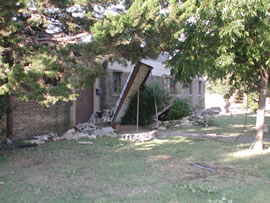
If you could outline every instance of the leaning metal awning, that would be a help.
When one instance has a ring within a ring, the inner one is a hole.
[[[120,123],[122,118],[125,114],[131,101],[131,99],[137,92],[139,87],[140,87],[144,84],[148,77],[153,67],[148,65],[141,62],[140,62],[136,64],[136,65],[130,73],[128,78],[118,100],[114,109],[113,115],[111,121],[111,126],[115,123]]]

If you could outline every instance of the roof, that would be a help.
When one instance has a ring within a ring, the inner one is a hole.
[[[167,60],[168,60],[168,56],[164,54],[160,54],[158,58],[156,59],[145,59],[141,60],[141,63],[154,67],[152,71],[152,75],[155,76],[170,76],[170,68],[166,67],[167,66],[163,63]],[[127,66],[125,66],[116,62],[112,63],[110,63],[109,68],[110,69],[118,71],[128,72],[132,71],[132,70],[134,66],[135,65],[130,62],[127,62]]]
[[[139,87],[140,87],[144,84],[148,77],[153,67],[139,61],[130,73],[128,78],[117,102],[113,113],[111,124],[112,125],[115,123],[120,123],[123,116],[125,115],[132,98],[137,92]]]

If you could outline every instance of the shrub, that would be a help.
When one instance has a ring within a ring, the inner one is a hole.
[[[166,100],[166,95],[164,89],[162,89],[158,84],[154,84],[148,86],[146,85],[140,89],[139,113],[139,125],[143,125],[143,126],[151,124],[154,118],[156,112],[155,111],[155,96],[156,98],[157,107],[158,111],[160,111],[164,105]],[[122,124],[136,124],[137,118],[137,93],[132,99],[130,103],[129,107],[125,115],[122,119]],[[154,97],[154,92],[153,87],[155,90],[155,95]]]
[[[182,118],[188,116],[191,110],[191,108],[189,104],[185,100],[181,99],[178,99],[174,100],[174,101],[168,114],[168,120],[177,120]]]

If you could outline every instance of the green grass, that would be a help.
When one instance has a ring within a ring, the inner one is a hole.
[[[0,202],[209,202],[224,199],[236,202],[270,202],[270,152],[259,155],[245,154],[245,151],[250,145],[232,142],[224,143],[197,138],[173,137],[168,137],[143,143],[122,142],[113,138],[100,138],[94,141],[94,145],[80,145],[75,141],[61,141],[48,143],[35,148],[5,152],[0,152]],[[200,163],[218,170],[210,171],[192,166],[191,163]],[[215,121],[221,123],[224,118],[220,117]]]
[[[201,127],[195,128],[191,128],[184,130],[187,131],[194,132],[207,133],[211,134],[214,133],[218,135],[234,136],[238,136],[244,132],[244,134],[242,135],[249,136],[255,136],[255,134],[256,114],[252,113],[251,114],[247,114],[246,125],[245,124],[245,114],[233,115],[224,115],[220,117],[211,119],[214,121],[214,126],[210,126],[201,128]],[[265,121],[265,125],[269,127],[269,131],[270,129],[270,121],[269,117],[266,117]],[[266,132],[266,136],[270,137]]]

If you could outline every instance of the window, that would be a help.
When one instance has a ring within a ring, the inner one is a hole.
[[[171,77],[169,81],[170,90],[171,92],[175,91],[175,82]]]
[[[190,82],[189,87],[189,95],[192,95],[192,82]]]
[[[199,81],[198,84],[198,94],[201,95],[202,95],[202,81]]]
[[[119,94],[121,90],[121,72],[113,72],[113,93],[115,93]]]

